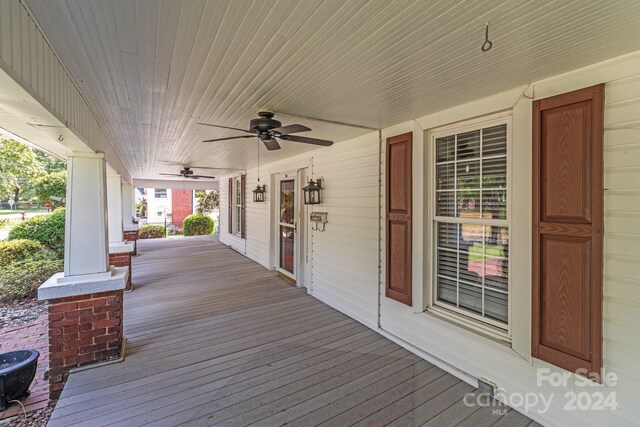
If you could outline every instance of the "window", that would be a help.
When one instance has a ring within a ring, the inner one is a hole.
[[[242,195],[241,180],[239,177],[236,181],[235,190],[235,233],[237,234],[241,233],[242,229],[241,224],[242,226]]]
[[[228,234],[240,235],[242,239],[246,239],[246,207],[245,203],[246,183],[246,175],[242,175],[239,177],[230,177],[228,180],[228,195],[227,199],[228,205],[228,222]]]
[[[484,127],[460,129],[434,135],[434,159],[433,166],[435,174],[433,197],[434,275],[432,294],[432,307],[440,308],[457,317],[476,324],[489,325],[507,332],[509,317],[509,237],[507,193],[508,189],[507,158],[508,122],[503,120]]]
[[[155,198],[159,198],[166,199],[167,197],[167,189],[154,189],[154,196]]]

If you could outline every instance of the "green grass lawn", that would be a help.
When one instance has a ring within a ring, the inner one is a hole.
[[[0,209],[0,215],[10,214],[14,214],[22,212],[46,212],[46,208],[28,208],[24,209],[20,208],[15,210],[4,209]]]

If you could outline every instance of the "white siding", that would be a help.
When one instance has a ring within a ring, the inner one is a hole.
[[[313,295],[366,324],[374,327],[377,322],[378,242],[378,133],[371,133],[364,136],[336,144],[330,148],[315,150],[309,155],[302,155],[261,167],[261,183],[267,183],[267,203],[253,203],[251,192],[257,184],[257,169],[249,169],[247,179],[247,228],[246,255],[269,269],[273,267],[271,259],[272,234],[270,221],[272,205],[275,201],[275,180],[270,176],[282,172],[288,172],[307,167],[314,177],[323,179],[323,203],[313,209],[329,213],[325,232],[312,231],[310,235],[311,283],[309,287]],[[221,226],[220,233],[221,241],[242,252],[246,249],[244,242],[236,236],[230,236],[227,231],[228,177],[222,177],[220,186]],[[307,206],[306,215],[311,211]]]
[[[247,172],[246,185],[246,199],[247,219],[246,232],[249,237],[247,240],[247,256],[257,262],[266,267],[270,265],[269,251],[271,240],[271,228],[269,210],[272,207],[270,202],[273,189],[268,172],[262,171],[259,184],[257,180],[258,176],[257,169],[253,169]],[[262,185],[266,185],[266,195],[267,201],[263,203],[253,203],[253,192],[258,184]],[[228,210],[226,205],[221,205],[221,213],[224,209],[225,216]],[[228,188],[228,184],[225,186],[226,181],[222,181],[220,185]],[[221,228],[221,233],[227,231],[228,227],[226,225],[223,231]]]
[[[607,82],[605,96],[605,135],[604,144],[605,178],[604,293],[604,366],[620,375],[619,389],[623,405],[621,413],[640,420],[640,369],[637,364],[640,351],[640,254],[640,69],[637,75],[630,77]]]
[[[477,378],[485,377],[509,393],[534,393],[555,394],[551,410],[545,413],[530,412],[529,416],[547,425],[634,425],[640,417],[640,369],[636,367],[640,344],[640,282],[637,267],[640,262],[640,72],[640,53],[534,84],[422,118],[383,131],[384,138],[414,130],[414,306],[410,307],[384,297],[380,297],[381,332],[471,383]],[[565,392],[579,389],[572,383],[565,387],[536,386],[536,368],[547,367],[559,372],[563,371],[530,357],[530,322],[531,98],[546,97],[602,82],[606,83],[605,128],[605,253],[604,308],[604,368],[619,375],[617,387],[597,387],[596,391],[615,392],[619,408],[615,411],[563,411]],[[430,166],[424,161],[429,129],[470,118],[512,109],[513,113],[512,182],[512,261],[513,325],[513,347],[501,344],[423,312],[425,285],[422,278],[427,277],[429,258],[422,259],[431,240],[424,234],[423,213],[428,211],[427,184]],[[378,169],[384,170],[384,164],[379,164],[378,135],[371,134],[261,167],[261,182],[267,182],[267,203],[257,204],[251,201],[251,191],[257,183],[256,169],[248,170],[247,189],[247,230],[246,255],[268,268],[273,268],[271,222],[275,188],[269,174],[313,166],[313,177],[324,179],[323,204],[314,209],[329,212],[326,232],[311,232],[311,291],[313,295],[373,328],[378,328],[378,286],[384,284],[384,274],[378,282],[378,263],[384,266],[384,228],[378,232],[379,216],[384,214],[384,199],[379,200]],[[226,233],[227,187],[224,177],[221,186],[221,240],[244,252],[244,243]],[[378,258],[378,243],[383,251]]]

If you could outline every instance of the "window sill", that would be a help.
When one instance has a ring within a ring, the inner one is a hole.
[[[450,324],[452,324],[474,334],[474,335],[489,339],[506,347],[511,348],[511,338],[503,330],[489,325],[485,325],[471,319],[467,320],[463,315],[450,311],[444,308],[431,306],[424,311],[424,314],[437,318]]]

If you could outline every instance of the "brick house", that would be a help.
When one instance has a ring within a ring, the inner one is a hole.
[[[172,222],[173,225],[180,228],[183,226],[183,222],[186,217],[194,212],[194,190],[188,189],[175,189],[169,190],[172,193],[171,198]]]

